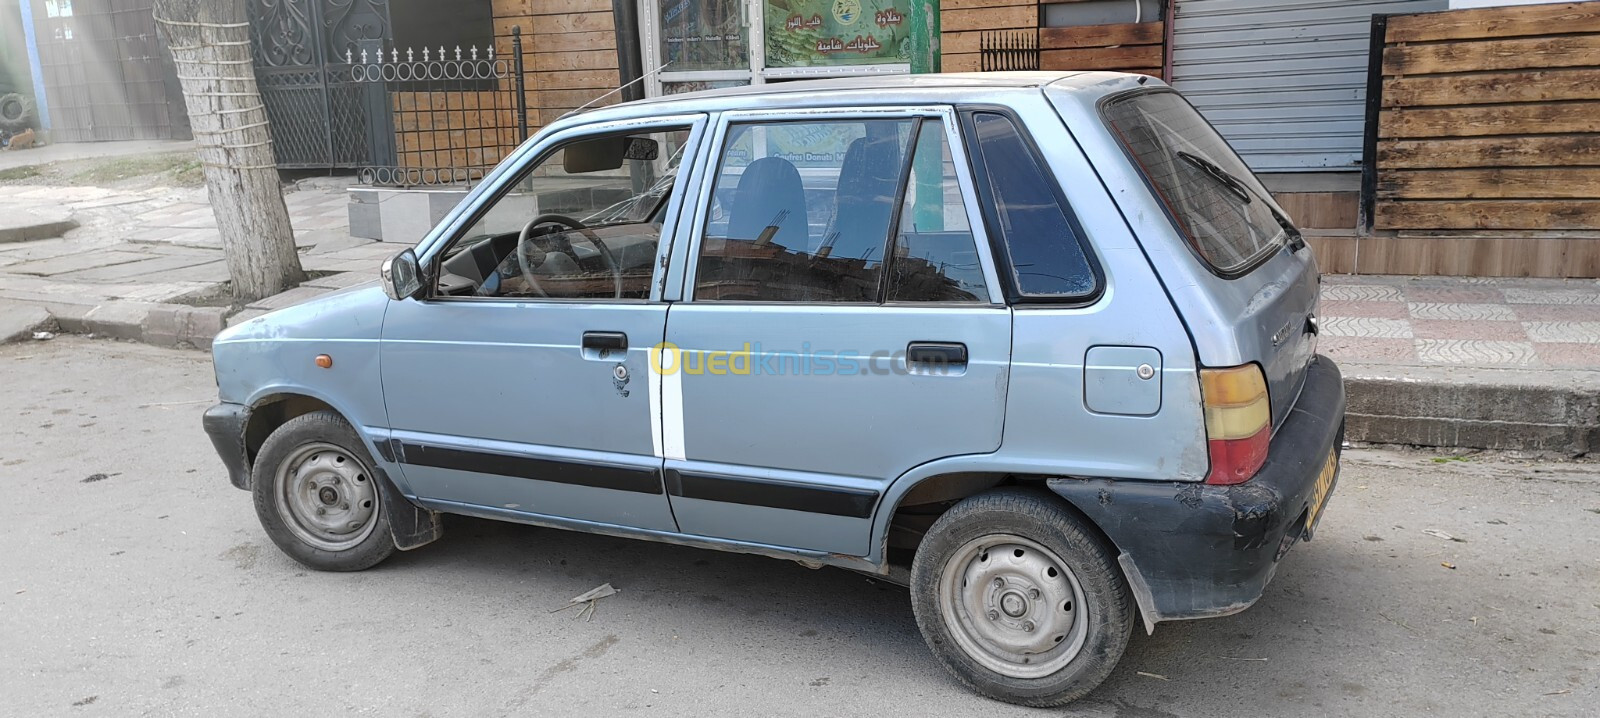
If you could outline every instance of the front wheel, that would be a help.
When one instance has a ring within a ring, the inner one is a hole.
[[[397,550],[382,505],[374,463],[359,436],[346,421],[331,411],[318,411],[292,418],[267,437],[253,466],[252,487],[257,514],[267,534],[283,552],[312,569],[332,571],[359,571],[377,564]]]
[[[949,510],[929,529],[912,565],[911,596],[917,622],[932,652],[959,681],[974,691],[1002,701],[1036,707],[1060,706],[1086,695],[1108,677],[1129,642],[1134,618],[1132,601],[1111,549],[1054,497],[1018,488],[1005,488],[970,497]]]

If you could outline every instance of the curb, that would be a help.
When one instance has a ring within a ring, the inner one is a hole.
[[[81,330],[87,333],[166,347],[192,347],[204,350],[210,348],[214,337],[225,328],[229,309],[225,307],[198,307],[176,304],[162,304],[126,301],[113,301],[96,307],[85,314],[81,321]]]
[[[54,316],[45,308],[34,305],[0,301],[0,344],[4,344],[32,339],[35,332],[44,331],[54,331],[58,328]]]
[[[1347,394],[1346,438],[1353,441],[1435,447],[1548,452],[1574,457],[1600,450],[1600,373],[1592,371],[1424,367],[1369,365],[1344,365]]]

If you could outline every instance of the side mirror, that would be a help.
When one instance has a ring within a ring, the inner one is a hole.
[[[393,300],[407,299],[417,296],[422,288],[421,275],[419,261],[413,249],[408,248],[383,262],[381,269],[382,284],[386,294]]]

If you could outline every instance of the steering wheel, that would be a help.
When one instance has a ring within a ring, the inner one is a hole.
[[[535,227],[548,224],[560,226],[583,234],[585,238],[594,244],[611,273],[614,291],[613,298],[621,298],[623,294],[622,275],[619,264],[609,249],[597,234],[577,220],[561,214],[546,213],[537,216],[521,229],[515,252],[522,276],[532,290],[542,297],[549,297],[538,281],[534,271],[544,265],[546,255],[559,251],[578,263],[578,257],[571,244],[570,239],[565,232],[552,232],[536,235],[532,233]],[[529,248],[536,250],[538,254],[530,258]],[[534,246],[534,240],[539,240],[543,246]]]

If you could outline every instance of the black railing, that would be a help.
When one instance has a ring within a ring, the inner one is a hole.
[[[980,36],[980,69],[985,72],[994,71],[1019,71],[1040,69],[1040,59],[1038,35],[1036,30],[999,30],[983,32]]]
[[[497,56],[492,45],[484,47],[369,48],[348,50],[346,57],[354,82],[379,88],[388,112],[372,112],[369,117],[389,122],[393,128],[377,128],[394,139],[387,162],[361,166],[359,179],[366,184],[396,186],[469,185],[481,179],[529,134],[520,28],[512,28],[511,56]]]

